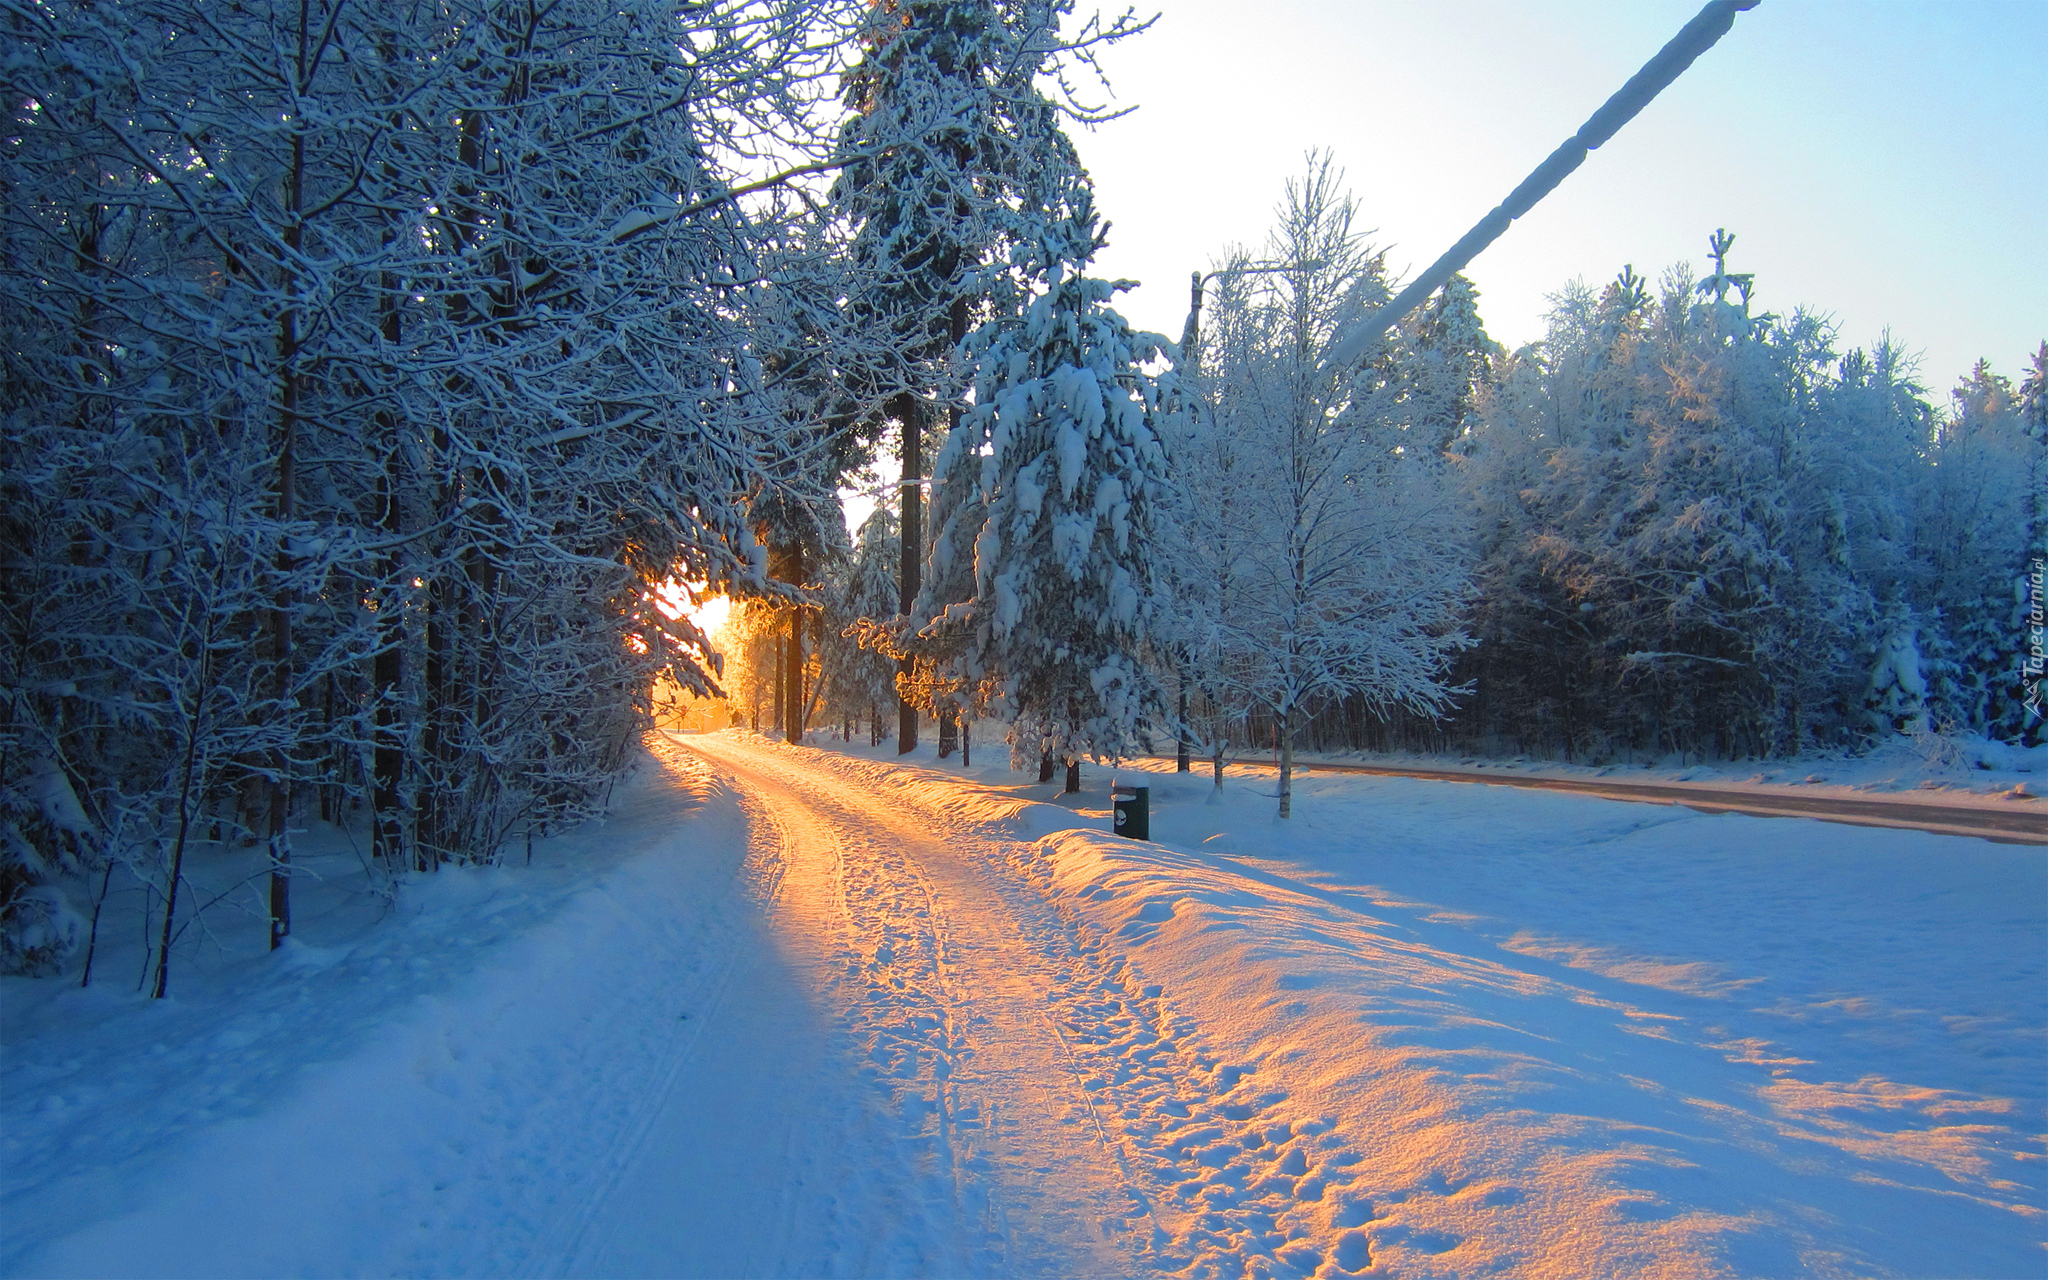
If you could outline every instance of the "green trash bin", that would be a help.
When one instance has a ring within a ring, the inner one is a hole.
[[[1113,798],[1113,827],[1115,834],[1138,840],[1149,840],[1149,787],[1119,787],[1115,788],[1116,795],[1130,798]]]

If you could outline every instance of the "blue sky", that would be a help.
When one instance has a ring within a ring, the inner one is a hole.
[[[1730,267],[1757,275],[1757,304],[1780,313],[1802,304],[1837,318],[1843,347],[1868,345],[1886,328],[1923,357],[1921,379],[1942,395],[1980,355],[2016,378],[2048,326],[2048,1],[1764,0],[1683,77],[1470,267],[1492,335],[1511,345],[1540,336],[1547,295],[1577,276],[1597,285],[1629,263],[1652,279],[1678,259],[1704,264],[1707,235],[1723,225],[1739,235]],[[1188,272],[1208,266],[1230,242],[1260,242],[1283,186],[1310,147],[1332,150],[1397,273],[1418,271],[1482,216],[1698,10],[1695,0],[1523,0],[1260,0],[1158,0],[1156,28],[1102,55],[1119,105],[1138,105],[1130,116],[1074,135],[1113,230],[1096,270],[1143,281],[1121,304],[1135,324],[1177,336],[1186,311]]]

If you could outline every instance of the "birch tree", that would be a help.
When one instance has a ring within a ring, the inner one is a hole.
[[[1323,357],[1334,341],[1389,296],[1381,259],[1355,230],[1356,206],[1327,157],[1312,157],[1308,174],[1291,182],[1263,258],[1284,268],[1246,279],[1241,294],[1225,293],[1214,340],[1206,343],[1215,440],[1195,442],[1215,465],[1198,469],[1199,486],[1183,490],[1180,509],[1195,537],[1174,542],[1216,559],[1182,575],[1181,624],[1208,679],[1271,719],[1280,763],[1279,815],[1291,818],[1294,739],[1318,705],[1356,695],[1378,711],[1399,705],[1432,714],[1449,709],[1452,691],[1444,678],[1449,657],[1466,643],[1458,618],[1467,590],[1459,507],[1447,482],[1437,439],[1416,439],[1397,412],[1382,350],[1363,366],[1328,367]],[[1224,505],[1245,536],[1218,537],[1215,512]]]

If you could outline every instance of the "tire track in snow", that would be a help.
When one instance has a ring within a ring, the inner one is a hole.
[[[836,870],[830,903],[842,927],[829,952],[835,1003],[843,1018],[846,1055],[881,1107],[858,1118],[867,1148],[890,1153],[891,1174],[873,1189],[885,1193],[864,1224],[866,1262],[850,1266],[849,1274],[917,1272],[955,1275],[983,1269],[990,1233],[973,1229],[967,1202],[972,1195],[957,1137],[962,1124],[976,1126],[979,1115],[952,1095],[950,1079],[960,1048],[951,1018],[944,944],[925,897],[899,860],[887,860],[868,848],[849,853],[839,828],[765,793],[761,798],[787,847],[805,847],[813,858],[828,852]]]
[[[747,773],[771,771],[792,806],[834,815],[831,825],[861,847],[846,883],[848,909],[867,945],[847,971],[868,984],[861,993],[868,1050],[886,1078],[924,1083],[944,1118],[980,1062],[1036,1044],[1030,1079],[1069,1130],[1081,1130],[1099,1155],[1096,1168],[1121,1184],[1122,1205],[1103,1215],[1147,1269],[1198,1277],[1347,1275],[1372,1265],[1363,1225],[1375,1215],[1370,1201],[1351,1193],[1360,1158],[1325,1116],[1299,1114],[1284,1086],[1261,1080],[1255,1064],[1221,1061],[1195,1023],[1132,969],[1125,952],[1171,915],[1171,903],[1150,903],[1114,933],[1096,930],[1053,891],[1036,849],[1007,831],[968,826],[890,781],[909,776],[890,766],[730,737],[690,740],[690,745]],[[984,978],[990,960],[1027,989],[1018,998],[1052,1036],[991,1016],[987,993],[963,977]],[[966,974],[948,959],[947,936],[958,922],[989,936],[978,972]],[[984,1122],[975,1154],[1002,1145]],[[993,1100],[985,1088],[971,1090],[978,1120]],[[953,1166],[976,1178],[987,1171],[971,1159]],[[986,1253],[978,1261],[1014,1270]]]
[[[1086,1105],[1071,1095],[1055,1038],[1042,1019],[1044,985],[1019,972],[1018,933],[999,900],[925,827],[878,809],[873,798],[812,767],[810,757],[753,740],[691,738],[687,744],[728,767],[811,846],[834,846],[844,870],[840,896],[850,928],[833,966],[847,1039],[870,1093],[875,1129],[892,1133],[902,1163],[923,1173],[916,1194],[892,1206],[900,1252],[891,1253],[892,1270],[944,1274],[1129,1274],[1136,1255],[1120,1226],[1132,1210],[1113,1163],[1088,1125]]]
[[[600,1164],[602,1184],[579,1202],[576,1247],[559,1255],[557,1274],[618,1276],[879,1275],[915,1270],[892,1248],[887,1224],[906,1173],[861,1122],[841,1047],[834,1042],[829,1003],[838,939],[847,932],[835,849],[814,839],[807,825],[746,787],[734,787],[747,827],[747,885],[732,904],[735,920],[723,956],[728,971],[695,988],[686,1022],[688,1041],[668,1048],[661,1094],[635,1103],[634,1116]],[[702,769],[705,760],[671,745],[668,749]]]

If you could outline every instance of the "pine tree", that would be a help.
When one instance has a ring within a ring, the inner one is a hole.
[[[1155,695],[1140,663],[1154,615],[1152,555],[1164,457],[1157,434],[1158,388],[1139,366],[1157,354],[1156,342],[1134,333],[1109,304],[1117,286],[1082,274],[1101,241],[1086,191],[1076,191],[1065,217],[1013,251],[1012,264],[1023,278],[1042,281],[1044,291],[1018,316],[979,327],[964,346],[976,372],[972,405],[946,443],[935,470],[950,500],[938,535],[934,578],[912,615],[925,621],[917,641],[952,678],[971,686],[985,679],[998,683],[1015,759],[1123,758],[1140,748],[1139,725],[1153,705]],[[970,546],[972,595],[950,600],[940,592],[965,587]]]
[[[959,385],[949,357],[972,325],[978,301],[995,281],[984,270],[1013,228],[1011,208],[1043,163],[1072,156],[1051,120],[1051,108],[1030,89],[1031,65],[1014,75],[1023,54],[993,0],[892,0],[876,6],[862,35],[865,57],[847,76],[846,100],[852,111],[839,144],[848,164],[832,191],[836,207],[857,226],[851,247],[856,285],[850,307],[861,341],[845,358],[866,396],[895,424],[902,467],[899,613],[908,615],[919,590],[924,547],[922,480],[926,443]],[[917,705],[905,698],[899,714],[899,751],[909,751],[917,740]],[[900,672],[906,682],[916,675],[907,657]]]
[[[825,679],[828,703],[844,718],[867,721],[873,744],[881,742],[884,714],[894,707],[896,696],[896,665],[879,646],[859,643],[867,628],[881,625],[898,611],[897,556],[900,534],[894,513],[883,503],[863,522],[843,580],[838,586],[834,607],[828,615]]]
[[[921,484],[927,445],[936,431],[952,429],[970,374],[957,358],[959,346],[976,324],[1015,312],[1027,300],[1009,267],[1010,250],[1037,237],[1082,175],[1078,158],[1058,124],[1062,112],[1087,121],[1104,117],[1077,104],[1062,79],[1058,104],[1038,89],[1039,76],[1064,64],[1092,65],[1092,48],[1143,30],[1126,15],[1105,27],[1092,19],[1070,44],[1061,43],[1058,26],[1073,4],[998,0],[882,0],[862,31],[863,59],[847,76],[846,101],[852,113],[839,140],[845,168],[832,193],[834,206],[852,225],[851,332],[839,357],[858,401],[895,425],[902,460],[900,613],[908,617],[920,592],[926,541]],[[915,694],[900,704],[899,751],[916,745],[917,710]],[[906,656],[900,671],[906,688],[915,690],[925,679]]]
[[[1950,414],[1936,428],[1919,498],[1916,556],[1925,568],[1923,600],[1941,613],[1958,670],[1955,691],[1944,708],[1952,725],[2027,745],[2044,740],[2040,717],[2028,708],[2034,567],[2038,561],[2040,490],[2048,471],[2048,446],[2027,414],[2040,411],[1982,360],[1952,393]]]
[[[1478,292],[1464,275],[1456,275],[1413,316],[1405,334],[1405,349],[1393,368],[1398,371],[1400,408],[1412,436],[1440,453],[1453,449],[1471,428],[1478,401],[1491,378],[1493,360],[1506,353],[1486,333],[1478,311]]]

